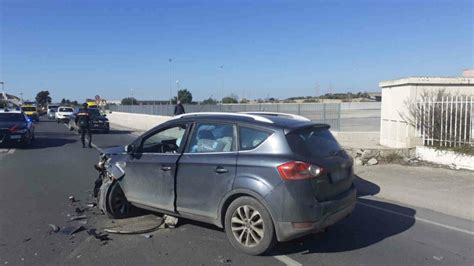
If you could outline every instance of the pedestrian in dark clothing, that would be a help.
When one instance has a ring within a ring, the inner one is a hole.
[[[80,109],[77,114],[75,120],[76,125],[79,127],[79,130],[81,134],[81,141],[84,149],[85,147],[85,137],[87,133],[88,140],[88,144],[89,148],[92,148],[91,143],[92,139],[92,135],[90,126],[91,120],[90,116],[91,116],[90,112],[89,112],[87,103],[83,104],[84,108]]]
[[[185,113],[184,106],[180,103],[182,102],[178,101],[174,108],[174,115],[177,116],[175,115],[180,115]]]

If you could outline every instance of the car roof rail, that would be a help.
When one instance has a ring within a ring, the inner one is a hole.
[[[240,113],[220,112],[197,112],[193,113],[188,113],[179,115],[174,117],[176,119],[188,117],[193,116],[198,116],[215,115],[228,116],[241,117],[245,117],[254,119],[256,121],[264,122],[268,123],[272,123],[274,122],[269,119],[261,116],[250,114]]]
[[[242,112],[243,114],[258,115],[264,115],[282,117],[292,118],[294,119],[304,121],[311,121],[311,120],[305,117],[298,115],[288,113],[270,112],[263,112],[265,111],[260,112],[256,111],[258,112]]]

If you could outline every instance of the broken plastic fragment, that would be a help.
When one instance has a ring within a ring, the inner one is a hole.
[[[57,232],[61,229],[59,227],[53,224],[49,224],[50,227],[53,232]]]
[[[78,215],[76,216],[72,216],[70,219],[70,221],[79,220],[87,218],[86,215]]]
[[[69,196],[69,201],[74,202],[76,201],[74,196],[70,195],[72,196]]]
[[[166,215],[163,216],[165,227],[166,228],[175,228],[178,223],[178,218],[172,216]]]

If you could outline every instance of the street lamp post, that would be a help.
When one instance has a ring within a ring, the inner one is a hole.
[[[177,95],[176,93],[177,100],[176,104],[178,102],[179,98],[179,80],[176,80],[177,90]]]
[[[4,82],[3,81],[1,82],[0,83],[2,86],[2,97],[5,97],[5,91],[4,86]]]

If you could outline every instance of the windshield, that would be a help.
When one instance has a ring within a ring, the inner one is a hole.
[[[338,153],[341,149],[341,148],[336,140],[327,128],[322,128],[318,127],[316,128],[307,128],[300,130],[294,131],[287,135],[287,139],[289,144],[291,148],[294,153],[300,156],[309,157],[326,157],[334,155]]]
[[[73,112],[73,109],[71,108],[59,108],[59,112]]]
[[[9,122],[24,121],[24,117],[22,114],[16,113],[0,113],[0,122]]]
[[[33,112],[37,111],[36,108],[37,107],[21,107],[22,110],[26,112],[30,112],[34,111]]]

